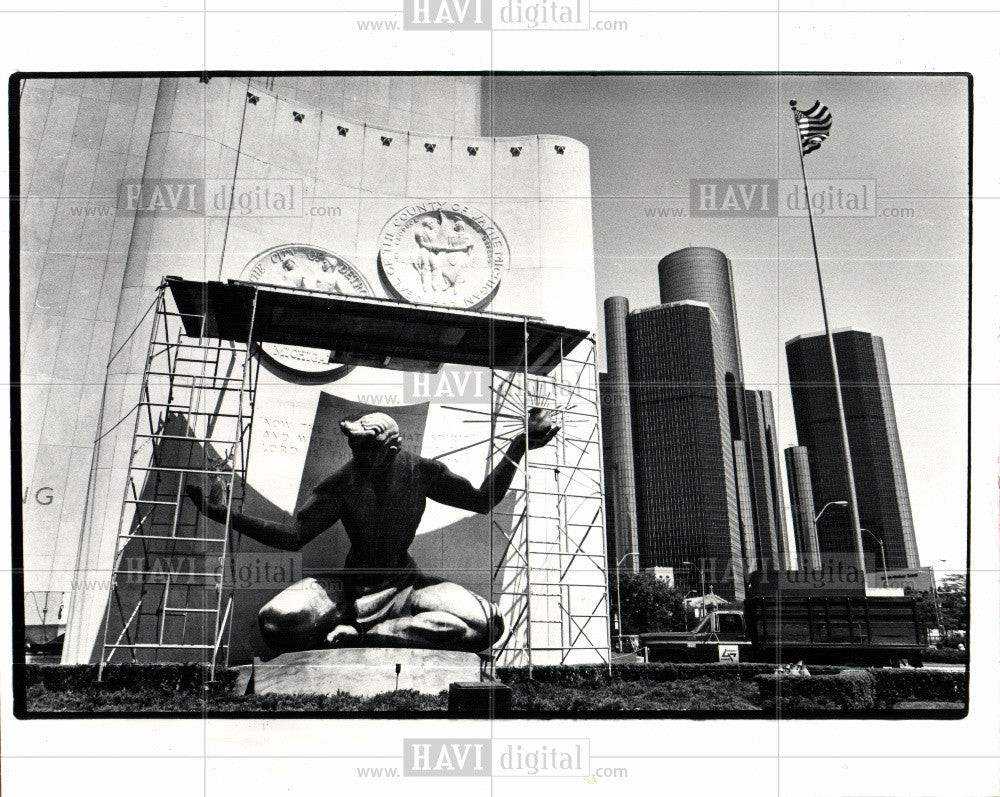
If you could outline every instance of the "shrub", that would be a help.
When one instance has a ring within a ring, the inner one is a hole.
[[[513,690],[512,707],[515,712],[529,714],[558,712],[565,713],[652,711],[737,711],[756,710],[756,693],[752,682],[723,682],[715,679],[702,677],[670,682],[623,681],[589,688],[579,688],[527,680]]]
[[[968,663],[968,651],[950,647],[941,647],[939,648],[927,648],[921,655],[921,659],[926,662],[947,663]]]
[[[578,688],[595,688],[617,682],[637,682],[660,683],[705,678],[722,681],[752,680],[755,675],[774,672],[774,664],[738,663],[701,664],[695,663],[653,663],[649,664],[613,664],[610,675],[607,665],[551,665],[534,667],[530,678],[526,667],[497,667],[496,676],[503,682],[512,686],[532,682],[558,686]],[[815,672],[834,673],[839,672],[839,668],[821,667],[811,669]]]
[[[498,668],[498,676],[513,689],[513,709],[519,713],[566,713],[650,711],[743,711],[759,709],[788,711],[861,711],[964,706],[968,698],[966,673],[915,669],[840,672],[834,668],[811,668],[812,677],[776,675],[772,664],[653,664],[649,665],[615,665],[611,671],[598,665],[536,667],[530,680],[526,668]],[[101,683],[96,682],[97,666],[24,666],[28,709],[33,712],[210,713],[297,711],[327,712],[446,713],[447,691],[433,696],[406,690],[365,697],[341,693],[333,695],[235,695],[235,670],[217,670],[217,683],[207,684],[208,670],[200,665],[123,665],[108,667]]]
[[[756,679],[761,705],[766,709],[777,708],[782,711],[811,710],[863,710],[874,708],[876,691],[874,674],[866,671],[855,670],[833,675],[818,675],[806,677],[783,674],[758,675]]]
[[[211,712],[258,712],[267,713],[278,711],[347,712],[445,712],[447,708],[447,691],[432,695],[424,694],[411,690],[400,690],[366,697],[361,697],[342,692],[332,695],[305,694],[299,695],[281,695],[219,696],[210,700],[206,709]]]
[[[142,690],[152,690],[162,692],[203,692],[207,686],[209,691],[218,692],[230,691],[236,683],[237,670],[217,668],[215,682],[209,682],[209,667],[198,664],[113,664],[105,667],[102,679],[98,681],[98,665],[72,665],[62,666],[27,664],[23,667],[26,687],[39,686],[51,692],[75,692],[95,689],[104,692],[126,689],[135,691]]]
[[[966,673],[956,672],[910,669],[880,671],[876,680],[876,703],[879,708],[892,708],[895,704],[905,701],[927,702],[925,701],[966,703],[968,698]]]
[[[871,671],[847,671],[838,675],[822,675],[805,678],[785,675],[761,675],[755,679],[759,690],[761,706],[768,709],[778,706],[782,711],[811,710],[848,710],[891,709],[901,703],[965,703],[967,699],[967,683],[964,673],[910,669],[882,669]]]

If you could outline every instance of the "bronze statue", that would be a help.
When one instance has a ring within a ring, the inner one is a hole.
[[[545,411],[535,408],[529,414],[527,434],[518,434],[508,446],[504,457],[478,488],[440,462],[401,451],[398,425],[389,415],[375,412],[340,424],[353,453],[348,462],[317,485],[289,523],[262,520],[233,510],[231,528],[260,542],[283,550],[297,550],[341,520],[351,544],[345,563],[345,587],[343,597],[331,595],[316,579],[307,578],[282,591],[260,610],[258,619],[263,640],[275,650],[288,651],[330,646],[416,647],[481,652],[497,643],[505,629],[498,607],[459,585],[422,574],[408,553],[428,500],[486,515],[506,495],[526,450],[544,447],[558,432]],[[208,498],[198,486],[188,485],[187,492],[201,512],[216,522],[225,522],[224,494],[214,486]]]

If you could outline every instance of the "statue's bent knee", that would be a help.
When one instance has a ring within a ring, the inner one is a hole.
[[[276,608],[270,604],[267,604],[258,611],[258,622],[262,635],[267,636],[287,632],[287,619],[285,613]]]
[[[309,624],[304,612],[298,611],[286,611],[269,604],[261,609],[258,614],[258,623],[262,638],[269,647],[278,650],[287,648],[300,642],[302,637],[310,635]]]

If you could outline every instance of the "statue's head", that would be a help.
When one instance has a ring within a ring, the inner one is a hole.
[[[392,417],[384,413],[373,412],[353,420],[345,419],[340,423],[341,430],[347,438],[355,459],[372,468],[378,467],[393,459],[400,449],[400,437],[398,424]]]

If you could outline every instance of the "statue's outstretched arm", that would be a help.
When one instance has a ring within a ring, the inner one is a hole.
[[[501,461],[485,479],[479,488],[474,487],[467,479],[451,471],[444,463],[436,462],[436,471],[427,496],[440,503],[457,508],[482,514],[486,514],[501,501],[509,489],[525,450],[523,437],[519,437],[511,443]]]
[[[290,522],[278,522],[255,517],[232,509],[230,516],[230,524],[233,529],[266,545],[283,550],[298,550],[336,522],[340,514],[337,501],[329,495],[314,492]],[[205,516],[216,522],[225,523],[227,510],[226,505],[215,495],[206,496],[198,485],[188,483],[186,493]]]
[[[534,449],[541,448],[554,438],[560,427],[550,425],[546,415],[537,410],[531,410],[528,436],[521,434],[514,438],[508,447],[503,458],[477,489],[466,479],[456,474],[441,462],[436,462],[436,471],[427,496],[440,503],[469,511],[486,514],[501,501],[508,491],[527,448]]]

